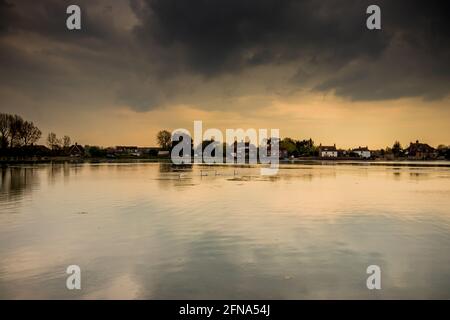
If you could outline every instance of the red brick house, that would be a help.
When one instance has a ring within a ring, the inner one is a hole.
[[[415,143],[410,143],[409,147],[405,149],[405,155],[410,159],[420,160],[433,159],[437,158],[438,154],[437,150],[425,143],[420,143],[417,139]]]

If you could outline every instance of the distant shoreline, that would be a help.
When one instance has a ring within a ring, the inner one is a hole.
[[[298,164],[321,165],[347,165],[352,164],[356,165],[391,166],[416,166],[439,167],[450,167],[450,160],[425,160],[403,159],[369,159],[347,158],[326,158],[313,157],[309,158],[280,159],[280,165]],[[94,164],[99,163],[163,163],[172,164],[170,158],[153,157],[139,158],[91,158],[61,157],[50,157],[43,159],[0,160],[0,166],[16,165],[45,164],[57,163],[58,164],[66,163],[75,164],[90,163]],[[201,163],[203,164],[193,163],[191,165],[218,166],[229,166],[233,165],[232,163],[214,164]],[[249,166],[252,164],[233,164],[237,166]],[[183,166],[190,165],[185,163]]]

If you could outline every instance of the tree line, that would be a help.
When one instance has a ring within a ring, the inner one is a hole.
[[[302,156],[314,156],[318,155],[318,147],[314,145],[314,140],[310,139],[297,140],[287,137],[279,141],[279,148],[286,150],[289,156],[293,156],[297,157]],[[170,150],[172,146],[171,133],[167,130],[162,130],[157,133],[156,138],[158,144],[162,150]],[[213,140],[203,140],[202,143],[202,149],[212,143],[218,143]],[[224,151],[227,144],[223,143]]]
[[[318,156],[320,147],[316,145],[312,139],[300,139],[298,140],[287,137],[280,140],[279,145],[280,150],[285,150],[288,157],[311,157]],[[399,141],[395,141],[392,147],[387,147],[384,149],[372,150],[374,156],[381,157],[390,156],[394,158],[401,158],[406,157],[406,149],[402,147],[401,143]],[[157,133],[156,138],[158,144],[162,150],[169,150],[173,147],[171,139],[171,133],[167,130],[162,130]],[[450,146],[444,145],[439,145],[436,149],[437,155],[439,158],[446,159],[450,159]],[[212,143],[218,143],[211,140],[206,141],[202,141],[202,149]],[[351,148],[347,150],[344,150],[348,156],[359,156],[353,152]],[[224,142],[224,152],[226,145]]]
[[[43,155],[58,155],[71,146],[71,138],[66,135],[60,138],[53,132],[49,133],[46,139],[46,144],[50,151],[44,147],[35,144],[42,138],[42,132],[32,121],[24,120],[21,116],[3,113],[0,113],[0,151],[2,155],[15,156],[30,156],[36,153]]]
[[[2,113],[0,113],[0,148],[4,149],[9,148],[21,147],[26,146],[32,145],[38,141],[41,137],[42,133],[37,126],[36,127],[32,121],[26,121],[21,117],[17,115],[13,115]]]

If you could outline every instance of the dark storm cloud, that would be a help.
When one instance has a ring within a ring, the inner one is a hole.
[[[113,15],[121,11],[113,12],[106,2],[79,0],[75,2],[82,8],[82,30],[75,32],[68,31],[66,27],[66,9],[73,1],[50,0],[39,2],[21,0],[23,1],[3,1],[0,14],[7,22],[0,36],[0,88],[16,90],[18,94],[32,99],[41,101],[42,105],[51,103],[71,107],[83,105],[87,106],[89,101],[101,101],[105,104],[114,105],[110,92],[121,88],[121,82],[125,88],[128,84],[127,79],[134,71],[139,69],[134,63],[130,50],[127,46],[130,34],[117,27],[114,23]],[[127,1],[120,4],[128,5]],[[117,10],[121,6],[115,5]],[[70,97],[71,101],[65,101]]]
[[[0,86],[14,88],[22,94],[45,99],[45,95],[64,96],[72,89],[81,97],[87,92],[106,97],[105,104],[126,104],[140,112],[166,104],[181,103],[204,104],[211,95],[225,98],[231,95],[246,95],[245,89],[268,94],[306,89],[321,92],[333,91],[337,95],[353,100],[384,100],[404,97],[441,98],[449,94],[450,84],[450,29],[448,19],[450,9],[447,1],[298,0],[136,0],[108,2],[98,1],[10,1],[0,0]],[[82,31],[69,33],[65,27],[65,8],[75,2],[82,8]],[[369,31],[366,27],[366,9],[369,4],[378,4],[382,11],[382,31]],[[223,76],[234,77],[234,86],[239,89],[221,88]],[[283,77],[275,70],[287,66],[289,70]],[[256,75],[247,72],[266,67],[266,72]],[[116,97],[111,102],[111,93]]]
[[[361,56],[377,57],[389,43],[390,34],[386,33],[370,33],[365,30],[365,11],[367,7],[363,1],[323,1],[263,0],[256,1],[242,0],[217,0],[213,1],[197,0],[188,1],[172,0],[147,0],[144,13],[140,12],[142,24],[134,31],[143,42],[154,42],[166,47],[179,47],[184,53],[187,65],[196,71],[206,75],[221,73],[234,72],[257,65],[275,63],[284,63],[304,57],[323,57],[323,62],[333,67],[345,65],[349,61]]]
[[[140,17],[143,23],[134,31],[142,41],[156,43],[162,46],[182,49],[184,62],[192,71],[208,76],[241,71],[256,65],[277,65],[293,61],[300,61],[299,71],[291,80],[299,85],[315,80],[314,89],[320,91],[335,90],[336,94],[356,100],[380,100],[411,96],[424,96],[428,98],[437,98],[448,94],[450,82],[449,27],[450,5],[444,1],[326,1],[262,0],[258,1],[238,0],[218,0],[214,1],[196,0],[187,1],[173,0],[145,0],[146,11],[140,8]],[[367,5],[377,3],[382,9],[382,31],[368,31],[365,26]],[[359,67],[346,70],[352,63],[357,63]]]
[[[384,100],[402,97],[422,97],[429,100],[442,98],[450,93],[450,26],[449,22],[450,10],[449,2],[441,1],[384,1],[379,3],[382,9],[383,32],[389,33],[391,37],[389,45],[377,59],[364,61],[356,66],[351,66],[335,75],[324,76],[324,80],[314,88],[320,91],[335,90],[335,94],[355,100]]]
[[[8,3],[4,0],[0,0],[0,34],[6,31],[10,23],[11,16],[8,13],[9,10],[12,5]]]
[[[65,41],[75,37],[78,38],[95,37],[100,38],[108,38],[110,28],[103,21],[91,16],[89,1],[83,0],[79,1],[59,0],[47,0],[38,2],[34,1],[24,0],[13,1],[9,0],[0,0],[0,16],[2,17],[3,29],[7,29],[10,32],[32,32],[38,34],[60,41]],[[77,2],[83,9],[82,21],[84,27],[81,31],[74,33],[68,33],[65,27],[67,15],[65,14],[67,6]]]

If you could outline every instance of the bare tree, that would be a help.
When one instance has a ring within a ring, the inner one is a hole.
[[[11,115],[2,113],[0,115],[0,147],[3,148],[7,148],[9,144],[10,132],[10,127]]]
[[[71,138],[69,136],[65,135],[63,138],[63,147],[66,148],[70,147],[71,145]]]
[[[170,132],[166,130],[161,130],[163,131],[159,131],[157,135],[157,141],[160,146],[163,150],[168,150],[171,144],[171,134]]]
[[[20,137],[22,141],[23,145],[27,146],[33,144],[41,138],[42,132],[35,126],[33,122],[31,122],[25,121],[22,126],[20,134]]]
[[[24,121],[21,116],[15,115],[10,117],[10,123],[9,129],[10,133],[10,146],[12,147],[16,146],[20,146],[22,142],[21,139],[21,133],[23,129]]]
[[[34,143],[40,139],[42,133],[34,124],[33,122],[24,121],[20,116],[16,115],[4,114],[0,114],[0,147],[2,148],[26,146]]]
[[[61,146],[61,140],[57,138],[56,134],[52,132],[50,132],[47,137],[47,145],[53,150],[59,149]]]

